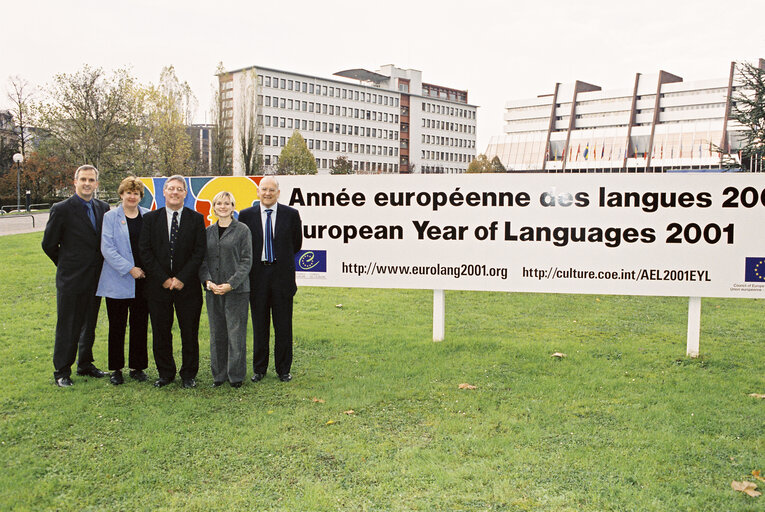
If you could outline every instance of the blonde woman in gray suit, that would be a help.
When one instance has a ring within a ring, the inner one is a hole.
[[[230,192],[221,191],[212,199],[213,213],[218,217],[218,221],[206,229],[207,252],[200,270],[200,280],[207,291],[206,300],[210,331],[210,352],[213,387],[218,387],[228,381],[233,388],[241,387],[247,372],[246,345],[250,286],[249,275],[252,263],[252,242],[249,228],[234,218],[235,199]]]

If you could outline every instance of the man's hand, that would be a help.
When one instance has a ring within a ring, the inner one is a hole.
[[[172,280],[171,290],[177,290],[179,291],[183,289],[184,285],[185,284],[178,279],[174,277],[170,279]]]
[[[141,268],[137,267],[133,267],[129,272],[131,276],[135,279],[140,279],[145,278],[145,274],[143,270]]]
[[[172,290],[173,282],[174,278],[168,278],[167,280],[163,282],[162,286],[166,289]]]

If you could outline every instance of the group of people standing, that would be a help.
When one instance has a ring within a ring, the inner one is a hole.
[[[178,174],[167,179],[162,187],[166,206],[150,211],[138,205],[144,194],[144,185],[138,178],[126,177],[117,189],[121,202],[114,210],[94,196],[98,186],[98,169],[86,164],[77,169],[74,179],[75,194],[52,207],[41,245],[56,266],[57,316],[53,359],[55,383],[60,387],[72,387],[71,366],[77,361],[77,375],[101,378],[107,374],[95,366],[92,351],[101,298],[105,297],[109,323],[108,356],[111,384],[124,384],[125,354],[125,335],[129,324],[128,363],[129,377],[140,382],[148,380],[148,324],[151,320],[154,358],[159,378],[153,384],[160,388],[172,383],[179,374],[183,388],[195,388],[199,362],[198,330],[205,289],[210,332],[210,360],[214,388],[229,382],[233,388],[241,387],[247,375],[247,341],[248,305],[253,318],[253,382],[261,381],[266,375],[269,359],[271,318],[275,327],[274,360],[278,379],[285,382],[292,380],[292,302],[296,292],[294,256],[302,246],[302,224],[296,209],[278,203],[279,185],[275,177],[263,177],[258,188],[260,203],[242,210],[236,220],[235,199],[230,192],[220,191],[211,202],[217,222],[206,228],[202,215],[184,205],[187,194],[186,179]],[[181,367],[178,371],[173,354],[172,331],[175,316],[181,336]]]

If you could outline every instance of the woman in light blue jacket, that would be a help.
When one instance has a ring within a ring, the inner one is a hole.
[[[124,344],[128,315],[130,325],[128,362],[130,370],[130,377],[138,381],[148,380],[144,370],[148,367],[147,339],[148,309],[143,290],[143,280],[145,276],[140,259],[139,248],[139,241],[142,224],[142,217],[148,210],[138,205],[144,195],[144,185],[138,178],[128,177],[121,182],[118,191],[122,201],[120,205],[104,215],[102,232],[101,251],[104,257],[104,262],[96,295],[106,298],[107,313],[109,321],[108,352],[109,369],[113,371],[110,380],[113,385],[123,384],[122,370],[125,365]]]

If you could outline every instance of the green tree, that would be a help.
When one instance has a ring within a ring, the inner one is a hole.
[[[280,153],[277,169],[277,174],[284,175],[296,175],[317,174],[317,168],[314,156],[308,148],[304,139],[297,129],[295,130]]]
[[[468,166],[466,173],[481,173],[492,172],[492,166],[485,154],[479,154]]]
[[[334,160],[330,174],[335,175],[342,175],[353,174],[352,163],[344,156],[340,156]]]
[[[120,69],[108,76],[101,68],[92,68],[86,65],[74,74],[57,74],[45,90],[45,99],[34,107],[38,125],[47,135],[46,148],[50,156],[55,156],[73,166],[87,163],[96,166],[101,172],[101,189],[114,189],[131,165],[124,150],[140,136],[139,127],[142,115],[136,81],[126,69]]]
[[[506,168],[504,166],[501,162],[498,156],[494,156],[490,163],[491,168],[490,172],[494,172],[497,173],[502,172],[506,172]]]
[[[762,159],[765,148],[765,69],[753,65],[749,63],[744,63],[737,68],[738,74],[738,91],[732,98],[733,102],[731,110],[732,117],[745,128],[741,133],[740,147],[742,168],[750,170],[762,170]]]
[[[172,65],[162,69],[158,86],[151,85],[141,88],[138,94],[138,101],[142,108],[142,120],[140,128],[140,136],[137,141],[138,147],[138,157],[135,161],[140,162],[134,172],[141,175],[159,175],[170,176],[174,174],[188,174],[192,168],[191,141],[186,129],[191,120],[196,99],[187,83],[179,80]]]

